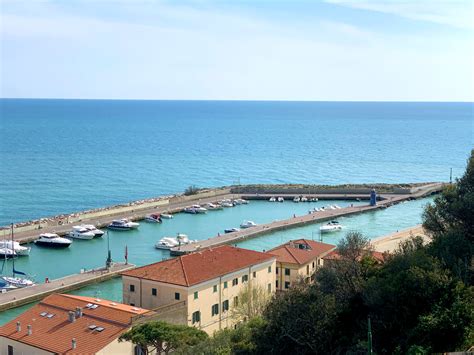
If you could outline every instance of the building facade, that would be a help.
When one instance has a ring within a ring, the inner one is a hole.
[[[122,273],[123,287],[123,302],[132,306],[137,306],[154,310],[173,304],[182,304],[186,315],[184,320],[180,317],[178,311],[176,320],[167,320],[174,323],[195,326],[211,334],[218,330],[232,327],[239,321],[232,316],[232,308],[239,304],[239,295],[245,286],[262,288],[270,295],[275,292],[275,278],[276,258],[269,254],[224,245],[219,247],[205,250],[156,263]]]
[[[276,278],[275,283],[275,289],[278,291],[286,291],[293,285],[300,282],[310,283],[314,281],[314,274],[317,269],[323,265],[323,258],[337,247],[333,245],[304,239],[300,239],[289,242],[267,251],[267,254],[274,256],[277,259],[275,273]]]
[[[52,294],[43,300],[0,328],[0,354],[10,355],[51,354],[93,354],[116,355],[133,355],[137,353],[134,345],[129,342],[118,342],[120,335],[130,329],[134,318],[148,312],[148,310],[106,300],[88,297],[59,294]]]

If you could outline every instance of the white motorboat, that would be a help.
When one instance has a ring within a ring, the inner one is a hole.
[[[0,257],[1,259],[12,258],[15,256],[16,256],[16,254],[14,250],[7,248],[3,247],[5,248],[0,248]]]
[[[164,219],[173,219],[173,215],[172,214],[168,214],[165,213],[161,214],[161,218]]]
[[[13,277],[2,276],[1,278],[7,283],[17,288],[21,288],[35,285],[35,283],[34,282],[30,280],[25,278]]]
[[[318,198],[311,198],[311,200],[309,201],[314,202],[318,202]]]
[[[4,241],[0,241],[0,248],[5,248],[13,250],[17,256],[28,256],[32,248],[23,246],[18,243],[20,242],[3,240]]]
[[[183,234],[179,233],[176,238],[172,237],[165,237],[160,240],[155,246],[155,248],[160,249],[166,249],[164,250],[170,249],[177,246],[191,244],[197,242],[194,240],[190,240],[186,234]]]
[[[233,204],[236,205],[248,204],[249,202],[246,200],[239,198],[240,199],[235,199],[233,200]]]
[[[140,224],[138,222],[134,222],[126,218],[122,218],[121,220],[127,224],[131,229],[136,229],[138,228]]]
[[[95,236],[94,232],[91,231],[81,226],[73,226],[73,229],[66,235],[70,238],[78,239],[89,240],[93,239]]]
[[[284,202],[284,198],[282,197],[278,197],[277,200],[279,202]]]
[[[300,198],[300,201],[303,202],[308,202],[308,198],[307,198],[303,196],[303,197]]]
[[[220,205],[211,203],[207,203],[203,206],[208,210],[221,210],[224,208]]]
[[[15,286],[8,283],[1,278],[0,281],[0,293],[8,292],[8,291],[19,288]]]
[[[207,209],[198,205],[193,205],[189,207],[186,207],[184,210],[185,213],[196,214],[202,214],[207,212]]]
[[[238,228],[227,228],[229,229],[225,229],[224,231],[227,235],[227,233],[231,233],[236,232],[241,230]]]
[[[61,237],[54,233],[44,233],[39,236],[39,237],[35,242],[36,245],[54,248],[64,248],[69,247],[72,243],[73,242],[69,239]]]
[[[294,197],[293,202],[297,202],[296,203],[300,202],[300,198],[298,197]]]
[[[122,220],[113,220],[107,227],[108,229],[120,231],[127,231],[132,229],[130,225],[124,221]]]
[[[147,216],[146,216],[144,220],[147,222],[152,223],[162,223],[161,215],[157,213],[153,213],[155,214],[151,214]]]
[[[269,202],[276,202],[277,201],[275,197],[270,197]]]
[[[333,206],[337,209],[341,209],[343,208],[336,204]]]
[[[333,205],[329,205],[328,207],[333,210],[334,210],[337,208]]]
[[[221,201],[220,200],[220,205],[223,207],[229,208],[230,207],[234,207],[234,205],[230,200],[226,199]]]
[[[170,237],[163,237],[159,242],[155,244],[155,248],[157,249],[161,249],[168,250],[174,247],[179,245],[178,240],[177,242],[176,238]]]
[[[105,233],[105,232],[101,230],[96,228],[95,226],[91,224],[86,224],[88,225],[81,225],[81,227],[85,228],[90,231],[93,232],[95,237],[102,237]]]
[[[327,232],[333,232],[342,230],[343,226],[338,223],[340,222],[336,221],[331,221],[327,223],[327,224],[320,227],[320,230],[322,233]]]
[[[255,222],[251,221],[243,221],[240,226],[242,229],[249,228],[256,226],[258,225]]]

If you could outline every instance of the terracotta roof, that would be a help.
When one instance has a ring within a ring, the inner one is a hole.
[[[132,316],[148,312],[148,310],[137,308],[106,300],[98,300],[94,298],[61,294],[52,294],[43,300],[0,328],[0,335],[44,350],[60,354],[93,354],[99,351],[116,339],[130,327]],[[69,311],[75,311],[76,307],[80,307],[84,310],[82,317],[77,317],[74,322],[69,322]],[[88,303],[99,305],[96,309],[85,308]],[[101,331],[89,329],[91,325],[105,328]],[[27,325],[32,325],[32,335],[27,335]],[[72,338],[76,339],[76,349],[72,349]],[[21,331],[17,333],[16,326],[19,321],[21,325]],[[55,315],[50,318],[40,315],[45,313]]]
[[[325,260],[337,260],[341,259],[341,255],[339,254],[337,250],[333,250],[325,256],[322,258]],[[376,251],[372,251],[371,254],[377,261],[382,262],[386,259],[385,258],[384,253],[383,253]]]
[[[303,239],[294,240],[267,251],[267,253],[276,256],[278,262],[293,264],[303,265],[314,259],[325,255],[336,248],[334,245]]]
[[[214,248],[211,248],[201,251],[137,268],[121,273],[121,275],[134,277],[178,285],[187,286],[191,286],[244,268],[270,260],[275,257],[268,254],[250,250],[225,245]]]

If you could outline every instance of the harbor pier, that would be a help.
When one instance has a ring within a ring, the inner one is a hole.
[[[109,269],[101,268],[91,270],[87,270],[83,272],[52,280],[32,286],[13,290],[4,293],[0,293],[0,312],[27,304],[33,302],[38,301],[53,293],[63,293],[78,289],[94,283],[102,282],[119,276],[121,272],[135,268],[135,265],[123,263],[114,263]]]

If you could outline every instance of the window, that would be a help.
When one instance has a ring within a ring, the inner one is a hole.
[[[309,274],[309,265],[307,265],[306,269],[308,276]]]
[[[238,285],[238,278],[234,278],[232,282],[233,287],[234,286]]]
[[[242,283],[249,281],[248,280],[248,275],[243,275],[242,278]]]
[[[277,279],[276,281],[276,286],[277,290],[279,286],[279,283]]]
[[[7,350],[8,348],[7,352],[8,350],[8,355],[13,355],[13,347],[14,346],[8,345]]]
[[[144,347],[140,345],[136,345],[134,348],[134,355],[145,355],[147,352]]]
[[[194,324],[200,322],[200,311],[197,311],[192,314],[192,324]]]
[[[216,293],[217,291],[217,285],[214,285],[213,288],[213,292]]]
[[[135,306],[135,303],[130,303],[130,306]]]
[[[157,289],[156,288],[152,288],[152,296],[157,296]]]
[[[238,296],[235,296],[233,300],[233,303],[234,307],[238,306],[239,300],[238,301]]]
[[[222,303],[222,311],[224,312],[229,310],[229,302],[230,301],[226,300]]]
[[[175,293],[175,300],[180,300],[180,293]]]
[[[268,269],[268,273],[271,273],[271,266],[269,266]]]
[[[272,291],[271,286],[272,286],[270,282],[268,285],[268,293],[271,293],[271,289]]]
[[[224,284],[224,289],[227,289],[228,285],[227,281],[225,281]]]
[[[285,282],[285,289],[288,289],[290,286],[290,282]]]
[[[290,269],[289,268],[285,268],[285,275],[288,275],[289,277],[290,273]]]
[[[314,270],[315,266],[315,262],[312,263],[312,267]]]
[[[253,274],[253,278],[256,278],[257,276],[257,274],[254,270]]]
[[[198,292],[196,292],[198,291],[194,292],[194,298],[195,300],[198,299]]]
[[[135,286],[131,284],[130,286],[129,284],[129,291],[131,292],[135,292]]]
[[[276,272],[277,276],[279,273],[279,269],[280,268],[276,267]]]
[[[219,304],[214,304],[211,308],[211,310],[212,316],[220,314],[219,313]]]

